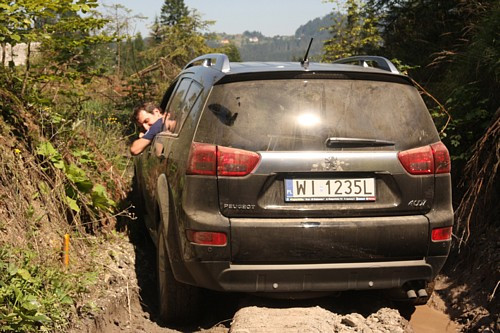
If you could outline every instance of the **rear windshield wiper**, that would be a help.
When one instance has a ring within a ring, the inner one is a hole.
[[[355,138],[349,138],[331,137],[326,139],[325,145],[330,148],[345,148],[368,147],[376,147],[389,146],[393,146],[396,144],[391,141],[371,139]]]

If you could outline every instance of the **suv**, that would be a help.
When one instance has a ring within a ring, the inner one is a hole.
[[[252,62],[230,63],[225,54],[207,54],[189,62],[164,95],[161,107],[169,113],[175,128],[157,135],[148,149],[136,158],[135,169],[147,227],[157,248],[157,259],[160,315],[166,321],[182,321],[192,314],[198,302],[200,288],[222,291],[254,293],[275,297],[302,297],[337,291],[384,289],[415,304],[424,304],[432,291],[432,282],[443,265],[449,252],[453,220],[449,153],[441,141],[424,102],[409,78],[399,73],[386,58],[368,56],[343,59],[332,64],[300,62]]]

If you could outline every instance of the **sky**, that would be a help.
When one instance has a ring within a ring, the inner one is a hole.
[[[326,3],[322,0],[183,0],[190,9],[195,9],[202,14],[202,19],[217,21],[209,30],[213,32],[224,32],[230,34],[237,34],[246,31],[260,31],[263,35],[271,37],[277,35],[293,35],[298,27],[317,17],[322,17],[330,13],[335,6],[331,3]],[[164,0],[100,0],[100,2],[108,5],[115,4],[120,4],[133,11],[132,15],[141,14],[148,19],[136,22],[135,30],[128,32],[132,34],[139,32],[144,36],[149,34],[148,27],[154,22],[155,14],[159,16]]]

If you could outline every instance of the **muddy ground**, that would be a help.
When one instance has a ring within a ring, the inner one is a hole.
[[[241,294],[233,294],[205,291],[201,315],[196,321],[184,326],[162,325],[156,313],[155,248],[138,221],[131,221],[126,228],[128,237],[119,237],[111,243],[112,263],[109,267],[109,272],[103,278],[105,293],[96,300],[95,309],[72,324],[71,332],[104,332],[108,333],[129,332],[232,332],[236,333],[269,332],[400,332],[433,333],[467,331],[498,332],[498,313],[491,313],[483,307],[469,299],[469,318],[459,311],[458,307],[467,307],[459,296],[464,294],[466,286],[461,286],[451,282],[445,275],[440,275],[436,282],[436,290],[427,305],[417,307],[398,304],[385,299],[379,292],[347,292],[337,295],[307,300],[276,300]],[[482,325],[471,325],[471,321],[480,322],[485,321]]]

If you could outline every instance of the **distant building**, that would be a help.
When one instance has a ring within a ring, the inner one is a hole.
[[[7,43],[1,47],[0,52],[0,61],[3,61],[3,65],[8,65],[10,61],[13,61],[15,66],[24,65],[26,64],[26,60],[28,48],[28,45],[25,43],[21,43],[14,45],[14,47]],[[31,53],[38,52],[41,43],[35,42],[37,43],[31,43]],[[2,59],[4,54],[6,58]]]
[[[223,44],[228,44],[231,42],[227,39],[223,39],[223,41],[222,39],[220,43]]]
[[[249,40],[249,42],[253,43],[257,43],[259,42],[259,38],[257,37],[251,37],[247,40]]]

